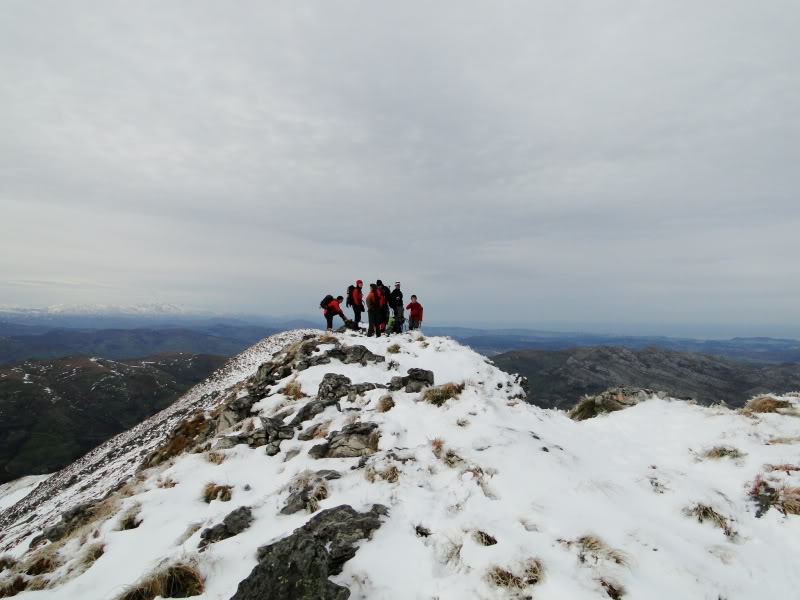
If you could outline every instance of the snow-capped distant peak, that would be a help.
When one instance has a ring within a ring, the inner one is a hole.
[[[128,305],[94,304],[56,304],[45,307],[24,307],[5,305],[0,305],[0,313],[5,313],[35,316],[96,315],[162,316],[205,315],[213,314],[207,311],[170,303],[141,303]]]

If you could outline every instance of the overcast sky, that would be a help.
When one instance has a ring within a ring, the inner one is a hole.
[[[428,311],[429,322],[514,324],[615,323],[705,326],[729,325],[775,335],[800,323],[800,43],[800,7],[795,0],[734,0],[453,2],[117,2],[5,1],[0,26],[0,304],[171,302],[223,312],[312,315],[325,292],[342,292],[350,280],[402,281],[406,294],[417,293]]]

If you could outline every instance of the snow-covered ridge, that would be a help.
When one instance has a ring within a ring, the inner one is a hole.
[[[0,551],[5,551],[17,544],[21,538],[27,538],[57,520],[60,513],[77,504],[102,497],[132,476],[147,453],[161,443],[176,424],[190,411],[211,407],[221,400],[220,393],[252,375],[259,366],[284,346],[315,330],[296,330],[270,336],[229,360],[223,367],[189,391],[173,404],[139,425],[112,438],[69,466],[52,475],[21,501],[0,513]]]
[[[473,351],[447,338],[421,338],[415,333],[379,340],[348,333],[309,340],[308,351],[287,364],[283,351],[242,385],[244,370],[229,378],[226,405],[206,404],[206,416],[221,425],[210,439],[199,439],[194,452],[184,452],[130,479],[104,513],[62,540],[34,551],[55,554],[54,568],[29,585],[46,588],[20,597],[113,599],[161,565],[182,561],[194,566],[204,581],[203,599],[247,598],[239,585],[268,570],[257,556],[260,546],[276,547],[334,507],[346,505],[365,515],[381,505],[389,510],[371,534],[329,579],[359,599],[406,599],[525,598],[570,600],[618,598],[732,600],[795,597],[800,581],[795,564],[800,547],[800,517],[785,509],[792,490],[800,487],[800,426],[798,397],[783,397],[778,412],[748,414],[655,397],[625,409],[576,423],[560,411],[542,410],[521,401],[519,383]],[[409,381],[398,380],[412,369],[431,370],[437,384],[455,384],[427,394],[424,372],[411,372]],[[750,493],[762,483],[777,494],[765,508]],[[102,545],[102,555],[87,567],[85,544]],[[231,527],[222,520],[238,510],[250,516]],[[20,557],[27,544],[27,538],[11,550]],[[240,402],[248,408],[240,418],[232,418]],[[136,528],[121,528],[124,519]]]

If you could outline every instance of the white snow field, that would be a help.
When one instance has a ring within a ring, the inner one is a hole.
[[[38,486],[42,482],[46,480],[50,475],[34,475],[20,478],[16,480],[0,485],[0,512],[20,501]]]
[[[332,433],[351,423],[376,423],[381,431],[376,452],[365,458],[314,458],[307,452],[324,439],[285,439],[274,457],[244,443],[225,450],[185,452],[133,477],[138,461],[123,453],[81,476],[93,484],[78,493],[81,483],[39,498],[40,506],[5,524],[4,550],[24,562],[31,553],[48,551],[48,544],[24,554],[32,537],[74,503],[100,497],[123,481],[130,482],[114,509],[50,548],[56,565],[16,597],[28,599],[110,600],[161,565],[178,560],[194,563],[206,582],[200,599],[229,599],[257,564],[256,549],[288,536],[315,515],[305,510],[283,516],[292,481],[307,470],[335,469],[342,477],[327,482],[327,497],[319,499],[319,511],[345,504],[364,512],[377,502],[390,509],[382,524],[331,580],[350,589],[350,599],[400,600],[533,598],[537,600],[632,599],[748,600],[799,597],[800,516],[771,507],[760,518],[750,492],[758,476],[788,500],[800,485],[800,418],[792,415],[799,398],[783,397],[793,407],[778,413],[749,415],[727,409],[654,398],[622,411],[579,422],[558,411],[540,409],[519,399],[519,383],[482,356],[448,338],[421,338],[419,332],[375,339],[348,333],[333,335],[343,346],[362,344],[387,362],[348,365],[336,360],[287,375],[253,406],[253,415],[214,438],[260,426],[255,416],[280,416],[285,424],[315,396],[325,373],[345,374],[354,383],[385,383],[413,367],[433,370],[436,384],[465,383],[462,393],[438,406],[422,400],[420,392],[390,391],[395,406],[384,412],[376,409],[387,389],[375,389],[344,398],[302,424],[303,430],[321,423]],[[272,336],[249,354],[253,360],[217,379],[213,389],[231,388],[248,377],[280,346],[314,332],[302,331]],[[249,529],[198,552],[200,533],[242,505],[251,507],[254,520]],[[210,413],[225,395],[208,400],[208,383],[182,403]],[[201,499],[207,483],[232,486],[230,501]],[[137,458],[159,445],[168,432],[161,428],[134,453]],[[104,553],[86,569],[85,548],[101,543]],[[138,511],[139,527],[119,530],[124,514]],[[294,398],[278,392],[294,381],[308,397]],[[130,439],[122,435],[104,445],[106,457]],[[718,446],[738,453],[710,459],[703,454]],[[171,429],[180,410],[165,411]],[[334,347],[323,343],[315,353]]]

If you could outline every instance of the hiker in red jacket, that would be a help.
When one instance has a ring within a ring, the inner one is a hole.
[[[351,286],[352,289],[348,289],[349,292],[347,301],[347,305],[352,307],[354,312],[354,322],[359,325],[361,316],[364,311],[363,294],[363,280],[357,280],[355,286]]]
[[[389,300],[390,291],[388,287],[383,284],[382,280],[376,280],[376,287],[379,294],[380,304],[380,330],[384,332],[388,322],[390,313]]]
[[[419,329],[423,320],[423,306],[417,302],[417,295],[411,295],[411,302],[405,308],[410,311],[409,324],[409,330]]]
[[[340,304],[344,299],[343,295],[331,300],[326,307],[324,313],[326,319],[328,331],[333,329],[333,320],[334,316],[339,315],[346,324],[348,320],[340,306]]]
[[[381,315],[380,299],[376,284],[370,284],[370,292],[366,298],[366,304],[368,315],[369,326],[367,336],[370,337],[374,336],[380,337],[381,330],[380,327],[380,313]]]

